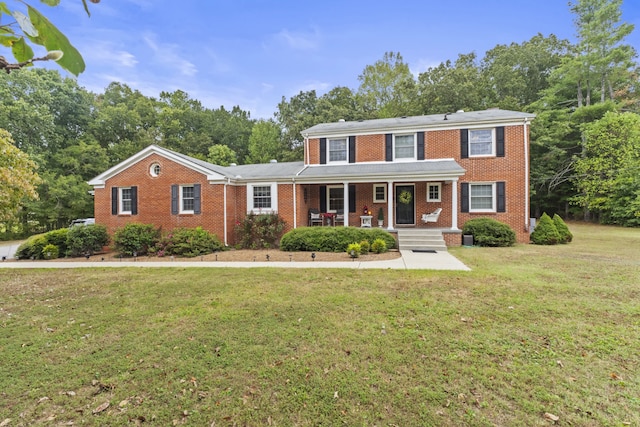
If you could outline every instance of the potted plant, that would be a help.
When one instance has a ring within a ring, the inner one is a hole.
[[[378,213],[377,220],[378,218],[378,225],[379,227],[383,227],[384,221],[384,212],[382,207],[380,207]]]

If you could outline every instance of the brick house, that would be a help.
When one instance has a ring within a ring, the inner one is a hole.
[[[484,111],[447,113],[435,115],[319,124],[303,131],[304,158],[302,162],[275,163],[221,167],[154,145],[149,146],[90,181],[94,189],[96,223],[106,225],[111,233],[129,222],[152,223],[165,229],[201,226],[217,235],[227,244],[234,244],[234,226],[249,212],[259,213],[276,212],[285,220],[287,229],[311,225],[310,212],[321,212],[318,223],[349,226],[377,225],[378,211],[383,210],[385,228],[392,230],[404,228],[438,228],[449,246],[461,244],[460,229],[467,220],[477,217],[490,217],[510,225],[516,233],[518,242],[529,242],[529,127],[534,114],[494,109]],[[439,214],[427,219],[423,215],[437,210]]]

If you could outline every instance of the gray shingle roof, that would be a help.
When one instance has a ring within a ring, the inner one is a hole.
[[[496,125],[510,122],[515,123],[535,119],[535,114],[497,109],[489,109],[480,111],[450,113],[446,115],[442,114],[420,116],[354,121],[344,121],[318,124],[302,131],[303,136],[314,137],[321,137],[334,135],[347,135],[396,132],[408,130],[448,127],[455,127],[459,128],[466,126],[488,124]]]

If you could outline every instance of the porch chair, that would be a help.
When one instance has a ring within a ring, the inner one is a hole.
[[[311,208],[310,210],[309,208],[308,219],[308,224],[309,226],[318,225],[322,225],[323,221],[321,217],[320,212],[319,210],[315,208]]]
[[[344,225],[344,219],[345,221],[344,214],[344,210],[340,209],[336,211],[338,212],[337,213],[335,219],[335,225],[341,224]]]
[[[424,223],[433,222],[437,222],[439,216],[442,210],[442,208],[437,208],[436,210],[431,213],[422,215],[422,220]]]

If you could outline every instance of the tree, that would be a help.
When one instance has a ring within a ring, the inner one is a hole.
[[[36,165],[27,155],[15,147],[10,134],[5,129],[0,129],[0,189],[0,221],[5,222],[13,220],[18,211],[21,204],[25,199],[37,199],[36,185],[39,183],[40,179],[35,171]]]
[[[278,125],[273,120],[259,120],[254,126],[249,141],[249,154],[245,163],[267,163],[271,160],[281,160],[284,153],[283,146],[281,139],[281,131]]]
[[[411,100],[415,98],[415,81],[408,65],[404,62],[400,53],[386,52],[381,60],[377,61],[372,65],[367,65],[357,79],[361,82],[357,92],[362,98],[366,110],[379,118],[396,117],[411,114]]]
[[[232,149],[225,145],[221,144],[216,144],[209,147],[209,153],[206,160],[211,163],[222,166],[228,166],[233,163],[237,163],[237,158],[235,153]]]
[[[4,14],[16,21],[0,25],[0,44],[11,48],[11,53],[17,62],[11,63],[4,56],[0,56],[0,68],[8,72],[32,65],[35,62],[53,60],[57,62],[59,66],[77,76],[84,71],[85,67],[84,61],[81,55],[62,32],[55,26],[37,9],[23,1],[16,1],[18,7],[26,7],[26,15],[23,9],[11,8],[4,2],[0,2],[0,23]],[[30,43],[36,45],[43,46],[47,52],[44,56],[36,57]],[[50,6],[57,6],[61,0],[40,0]],[[82,0],[86,13],[90,16],[89,9],[86,0]],[[89,0],[93,3],[99,3],[100,0]]]
[[[628,220],[637,221],[640,217],[640,210],[632,210],[626,215],[617,215],[613,219],[611,212],[622,204],[626,205],[632,203],[637,207],[640,203],[640,181],[636,178],[640,170],[640,115],[633,113],[625,113],[607,112],[601,120],[587,124],[584,131],[585,141],[585,154],[577,159],[575,166],[576,175],[576,185],[581,194],[573,198],[579,205],[600,213],[602,222],[611,222],[625,225]],[[636,194],[636,199],[620,198],[621,193]]]

